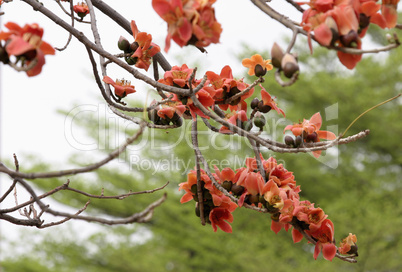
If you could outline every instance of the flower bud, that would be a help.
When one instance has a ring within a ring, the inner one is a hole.
[[[176,119],[178,120],[173,121],[173,124],[177,126],[177,127],[181,127],[183,124],[183,119],[181,118]]]
[[[296,59],[292,54],[286,53],[283,58],[281,64],[281,66],[285,76],[288,78],[290,78],[296,73],[299,71],[299,67]]]
[[[307,135],[306,140],[306,142],[316,142],[318,136],[316,132],[314,132],[312,133]]]
[[[370,23],[370,17],[369,17],[363,13],[360,13],[359,16],[359,31],[367,27]]]
[[[283,56],[284,56],[284,52],[282,48],[276,43],[274,43],[272,48],[271,51],[271,57],[272,65],[277,68],[281,68],[281,64]]]
[[[264,116],[259,112],[258,111],[255,115],[254,120],[254,125],[260,128],[261,129],[265,126],[266,122],[266,120]]]
[[[241,126],[244,130],[249,131],[252,129],[253,125],[251,121],[245,121],[241,124],[243,125]]]
[[[138,49],[139,45],[137,42],[133,42],[132,44],[131,42],[130,48],[131,52],[134,52]]]
[[[232,193],[236,196],[238,196],[242,194],[244,190],[244,187],[240,185],[234,184],[233,184],[231,188]]]
[[[293,137],[289,135],[286,135],[284,139],[286,145],[293,146],[295,146],[295,142]]]
[[[122,36],[121,35],[118,41],[118,48],[123,51],[127,53],[129,52],[130,48],[130,44],[128,40]]]
[[[248,200],[249,200],[250,203],[254,203],[255,204],[259,202],[259,196],[257,195],[250,195]]]
[[[296,137],[295,142],[295,147],[298,147],[302,144],[303,140],[302,135],[301,137],[300,135]]]
[[[130,57],[126,57],[125,59],[127,63],[127,64],[132,65],[136,64],[136,63],[138,59],[137,57],[134,58]]]
[[[254,109],[258,107],[259,99],[257,98],[255,98],[251,101],[250,106],[253,110]]]
[[[259,101],[258,108],[259,111],[263,113],[268,113],[271,109],[272,108],[268,105],[264,105],[263,101]]]
[[[350,30],[348,34],[341,36],[341,43],[346,47],[356,47],[352,45],[354,44],[352,43],[357,44],[358,35],[356,31],[352,30]]]
[[[355,244],[351,246],[351,249],[346,253],[349,254],[356,254],[357,256],[358,248],[357,244]]]
[[[232,182],[230,181],[224,181],[222,184],[222,186],[225,190],[230,191],[232,187]]]
[[[255,76],[259,77],[263,76],[267,73],[267,69],[262,67],[260,64],[257,64],[254,69],[255,75]]]

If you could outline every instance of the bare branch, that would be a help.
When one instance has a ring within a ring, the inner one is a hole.
[[[122,145],[109,154],[106,158],[98,162],[94,163],[82,168],[80,168],[43,173],[24,173],[13,171],[6,167],[4,164],[0,163],[0,171],[9,175],[10,177],[15,178],[33,179],[42,178],[47,178],[60,177],[68,175],[72,175],[89,172],[97,169],[106,164],[121,154],[125,150],[127,146],[134,142],[141,135],[143,131],[145,126],[145,122],[142,122],[139,129],[136,134],[126,139],[126,142]]]

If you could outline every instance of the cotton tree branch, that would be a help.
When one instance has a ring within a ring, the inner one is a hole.
[[[300,27],[300,24],[291,20],[285,16],[279,13],[270,7],[265,1],[261,0],[251,0],[251,2],[270,17],[286,27],[290,29],[295,33],[295,31],[308,37],[308,33]],[[389,51],[399,46],[400,44],[399,42],[395,42],[395,43],[379,48],[365,50],[359,49],[342,47],[330,46],[326,46],[320,45],[320,46],[350,54],[358,54],[377,53],[382,52]],[[310,34],[311,38],[318,43],[314,35]]]
[[[316,245],[317,241],[312,237],[304,231],[304,229],[300,227],[300,225],[296,222],[292,221],[290,224],[303,235],[306,239],[308,241],[314,245]],[[347,256],[339,254],[339,252],[337,252],[335,256],[336,257],[344,261],[346,261],[352,263],[357,263],[357,260],[354,258],[357,256],[351,255]]]
[[[93,5],[97,8],[103,13],[109,17],[129,33],[133,35],[130,24],[131,23],[127,20],[119,13],[111,7],[102,1],[100,0],[92,0]],[[158,62],[165,71],[170,71],[172,68],[168,61],[165,58],[162,54],[163,53],[158,52],[153,58]]]
[[[13,178],[33,179],[42,178],[49,178],[60,177],[70,175],[74,175],[93,171],[103,166],[112,160],[117,157],[126,150],[127,146],[129,145],[139,138],[139,137],[143,132],[145,125],[144,121],[140,126],[139,130],[132,136],[126,139],[126,142],[116,149],[110,153],[107,157],[100,161],[81,168],[77,168],[73,169],[56,171],[52,172],[36,173],[26,173],[14,171],[8,168],[2,163],[0,161],[0,171],[7,174]]]
[[[112,61],[130,73],[136,78],[143,81],[148,84],[156,88],[159,88],[166,91],[178,94],[185,96],[189,96],[189,91],[184,89],[179,88],[162,84],[143,74],[137,70],[113,55],[99,47],[87,38],[83,33],[72,27],[52,12],[42,5],[35,0],[21,0],[32,6],[36,10],[40,12],[60,26],[69,32],[81,42],[96,52],[100,55]]]
[[[262,138],[237,126],[232,124],[218,116],[214,112],[210,111],[203,106],[195,95],[193,95],[190,97],[196,106],[206,115],[224,126],[228,127],[231,131],[240,135],[241,136],[246,137],[253,140],[262,146],[264,146],[272,151],[282,153],[295,153],[304,152],[304,153],[321,150],[325,150],[336,145],[348,143],[364,137],[369,134],[369,130],[363,131],[355,135],[342,139],[338,138],[332,141],[321,142],[325,144],[312,144],[307,147],[299,147],[297,148],[289,147],[282,143],[277,142]]]
[[[204,205],[204,198],[203,193],[204,185],[202,180],[201,179],[200,160],[201,162],[201,153],[195,150],[199,150],[198,141],[197,120],[195,117],[192,121],[192,125],[191,134],[192,144],[195,151],[196,166],[197,186],[198,206],[199,206],[200,214],[201,224],[204,225],[206,224],[205,220]]]

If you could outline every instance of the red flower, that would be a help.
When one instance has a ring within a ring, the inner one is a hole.
[[[318,231],[313,232],[305,231],[308,233],[314,238],[318,241],[317,242],[315,246],[314,254],[314,258],[317,259],[318,255],[322,250],[323,256],[326,260],[328,260],[332,261],[336,254],[336,247],[333,243],[334,239],[334,226],[331,220],[327,219],[325,219],[322,223],[320,229],[316,230]]]
[[[106,76],[104,76],[103,80],[104,82],[113,86],[115,90],[115,95],[119,97],[119,98],[123,98],[128,94],[135,93],[136,91],[134,86],[132,85],[130,85],[130,81],[124,80],[125,79],[113,81],[110,77]]]
[[[151,63],[151,58],[160,51],[160,47],[152,42],[152,35],[145,32],[139,32],[136,24],[133,19],[131,22],[131,27],[135,41],[138,45],[138,47],[135,51],[131,57],[136,60],[135,66],[144,70],[148,71],[149,67]]]
[[[357,251],[357,244],[356,246],[357,240],[356,235],[354,235],[351,233],[349,233],[348,237],[344,238],[340,243],[338,250],[340,254],[351,254],[353,250],[354,251]]]
[[[159,117],[166,119],[167,118],[171,119],[174,117],[175,113],[179,116],[182,116],[186,110],[186,106],[183,105],[179,102],[170,102],[172,103],[163,104],[161,108],[162,109],[159,109],[157,113]]]
[[[195,0],[191,1],[179,0],[153,0],[152,5],[154,9],[162,19],[166,21],[168,25],[168,33],[166,39],[165,51],[167,52],[170,47],[171,38],[181,47],[189,44],[193,44],[200,47],[208,46],[211,43],[218,43],[222,29],[220,24],[216,20],[212,5],[216,0]]]
[[[37,24],[27,24],[22,28],[14,22],[9,22],[4,25],[11,31],[8,32],[0,31],[0,40],[3,40],[7,43],[5,47],[6,51],[10,56],[13,55],[20,59],[25,60],[23,63],[23,67],[27,67],[33,60],[37,59],[37,64],[31,69],[26,72],[29,77],[37,75],[40,73],[45,62],[44,56],[48,54],[52,55],[56,54],[54,48],[49,44],[42,40],[44,30]]]
[[[209,215],[209,219],[213,228],[214,232],[216,232],[218,227],[223,231],[228,233],[232,233],[232,228],[229,223],[233,223],[233,216],[229,210],[222,208],[215,208],[213,209],[212,209]]]
[[[231,116],[227,121],[232,124],[236,126],[243,127],[243,122],[246,122],[248,119],[245,111],[243,110],[242,110],[238,112],[233,112]],[[222,126],[219,131],[220,133],[229,134],[233,134],[235,133],[228,128],[229,127],[223,126]],[[230,117],[230,114],[229,115]]]
[[[397,12],[397,8],[399,0],[383,0],[382,3],[381,10],[382,14],[384,17],[386,22],[386,26],[389,28],[392,28],[396,26],[397,22],[398,13]]]
[[[243,80],[234,80],[232,73],[232,69],[228,65],[222,68],[220,75],[218,75],[211,71],[207,71],[206,74],[209,82],[216,91],[214,98],[221,109],[226,110],[229,108],[231,111],[242,110],[247,110],[247,105],[244,100],[251,96],[254,91],[254,87],[248,92],[240,97],[234,100],[228,104],[222,104],[222,102],[237,94],[246,89],[249,85],[243,82]]]
[[[271,96],[260,83],[260,87],[262,88],[261,92],[262,102],[263,100],[263,105],[266,105],[275,110],[279,113],[277,114],[282,114],[285,118],[285,114],[283,110],[278,107],[277,108],[277,104]]]
[[[193,33],[198,41],[195,42],[195,46],[204,47],[208,46],[212,43],[219,43],[220,35],[222,31],[221,25],[216,21],[214,8],[213,10],[212,5],[216,0],[211,0],[207,1],[198,1],[200,6],[197,10],[199,14],[194,16],[192,22],[193,29]]]
[[[153,0],[152,5],[154,9],[162,19],[168,23],[168,33],[166,38],[165,51],[167,53],[170,47],[170,42],[172,38],[180,47],[186,46],[192,35],[192,25],[186,17],[183,8],[183,4],[181,0]]]
[[[82,18],[86,16],[88,13],[89,15],[89,9],[87,5],[88,4],[86,4],[82,2],[83,3],[79,3],[73,7],[74,12],[76,12],[78,16]]]
[[[284,134],[286,130],[291,130],[295,136],[302,136],[305,142],[318,142],[322,139],[331,140],[335,140],[337,136],[333,133],[328,131],[323,131],[319,130],[322,124],[322,120],[321,116],[319,112],[317,112],[308,120],[304,119],[303,123],[296,124],[292,125],[285,126]],[[315,157],[319,157],[321,153],[321,150],[317,151],[312,152]]]
[[[180,87],[182,88],[186,86],[186,84],[188,88],[188,82],[193,72],[193,69],[187,68],[189,67],[185,64],[184,63],[181,67],[177,66],[173,66],[171,70],[164,73],[164,79],[160,79],[159,82],[166,85]]]

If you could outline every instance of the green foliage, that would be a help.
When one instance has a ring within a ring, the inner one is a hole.
[[[313,246],[306,243],[293,244],[291,234],[282,231],[277,235],[270,230],[269,216],[244,209],[234,211],[233,233],[213,232],[210,226],[202,226],[194,211],[194,202],[180,204],[179,200],[182,194],[177,192],[177,185],[186,180],[186,173],[195,166],[189,124],[185,123],[182,128],[167,131],[161,130],[147,130],[144,136],[153,146],[146,145],[141,151],[123,154],[118,163],[109,168],[96,171],[94,175],[71,177],[71,186],[99,195],[102,187],[108,195],[155,188],[170,180],[168,201],[155,210],[153,219],[147,224],[104,228],[85,240],[75,240],[73,231],[63,234],[45,233],[46,238],[33,251],[16,259],[7,259],[2,263],[6,271],[231,271],[258,271],[262,270],[289,271],[295,269],[299,271],[402,271],[402,247],[401,234],[402,217],[401,180],[402,168],[401,145],[402,126],[400,122],[402,108],[400,99],[366,114],[350,130],[347,136],[366,129],[372,129],[370,135],[364,139],[339,147],[339,156],[330,151],[327,156],[332,163],[332,168],[315,159],[309,154],[275,154],[277,159],[284,162],[286,169],[294,172],[296,179],[302,190],[301,197],[319,205],[334,223],[337,242],[352,232],[358,236],[359,255],[357,264],[345,263],[335,258],[331,263],[320,258],[315,262],[312,255]],[[309,117],[319,110],[323,117],[323,130],[329,125],[337,126],[339,134],[364,110],[401,92],[402,64],[402,50],[395,50],[383,56],[381,60],[365,57],[353,73],[339,73],[333,68],[329,73],[323,69],[337,61],[324,50],[316,49],[313,57],[301,55],[299,60],[318,64],[310,70],[303,71],[298,82],[292,87],[282,88],[275,83],[271,72],[263,86],[277,99],[278,105],[285,110],[288,121],[277,128],[266,128],[267,133],[276,132],[276,139],[281,141],[283,126]],[[208,161],[226,159],[233,166],[236,154],[240,159],[253,154],[243,141],[232,143],[232,136],[208,134],[200,121],[200,145]],[[140,210],[160,196],[161,191],[150,195],[134,196],[123,201],[92,201],[90,212],[97,215],[127,216]],[[140,154],[143,161],[157,162],[170,157],[181,159],[184,164],[163,171],[141,170],[139,162],[133,163],[133,156]],[[55,196],[57,200],[74,207],[82,207],[88,197],[72,197],[71,192],[62,192]],[[327,121],[325,109],[337,103],[337,117]],[[37,185],[45,189],[53,188],[56,183],[38,181]],[[93,119],[83,120],[83,125],[95,132]],[[277,118],[277,113],[271,112],[266,115],[269,124],[269,118]],[[27,257],[32,265],[27,269]],[[266,158],[273,153],[263,152]],[[159,146],[169,146],[165,151]],[[255,96],[260,92],[257,86]],[[216,148],[228,145],[226,149]],[[134,132],[126,130],[127,135]],[[213,139],[215,146],[209,144]]]

